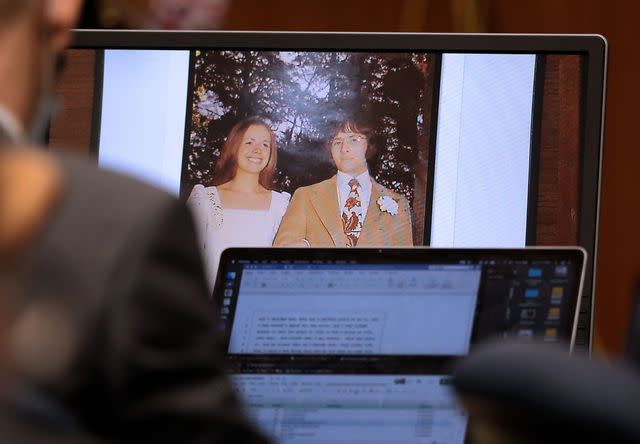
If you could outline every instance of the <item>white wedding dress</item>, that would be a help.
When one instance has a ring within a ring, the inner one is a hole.
[[[224,209],[216,186],[206,187],[197,184],[193,189],[187,203],[194,216],[199,242],[202,252],[206,278],[211,292],[215,283],[220,256],[226,248],[235,247],[270,247],[276,234],[291,197],[289,193],[272,191],[271,205],[267,210]]]

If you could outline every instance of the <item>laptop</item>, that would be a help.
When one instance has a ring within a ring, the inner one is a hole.
[[[296,444],[315,442],[464,443],[467,417],[451,390],[449,370],[455,360],[467,354],[475,342],[494,337],[537,339],[551,343],[566,342],[569,349],[575,340],[576,320],[584,277],[585,251],[578,248],[549,249],[539,248],[507,250],[493,249],[264,249],[228,249],[222,255],[214,297],[219,310],[227,357],[235,387],[257,426],[279,443]]]

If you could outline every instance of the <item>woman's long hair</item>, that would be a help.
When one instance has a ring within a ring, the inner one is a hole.
[[[256,125],[263,126],[269,131],[270,137],[270,153],[268,162],[264,169],[259,173],[259,184],[267,190],[272,190],[277,160],[277,153],[276,136],[268,124],[262,119],[255,117],[251,117],[238,122],[231,130],[222,148],[220,156],[216,164],[212,178],[207,185],[210,186],[218,186],[228,182],[235,178],[238,166],[237,158],[242,139],[245,133],[251,126]]]

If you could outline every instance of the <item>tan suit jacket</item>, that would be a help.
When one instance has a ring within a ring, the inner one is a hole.
[[[296,190],[274,240],[274,246],[286,246],[299,245],[304,239],[313,247],[347,247],[347,239],[343,229],[337,191],[337,175],[332,177],[322,182]],[[357,246],[362,247],[413,246],[410,211],[407,199],[375,182],[372,177],[372,188],[371,197],[363,227]],[[377,202],[381,196],[389,196],[399,204],[398,214],[393,215],[388,212],[382,212]]]

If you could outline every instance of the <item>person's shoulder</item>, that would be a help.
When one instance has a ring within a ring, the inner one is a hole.
[[[287,200],[291,199],[291,193],[287,193],[286,191],[281,191],[271,190],[271,195],[277,199],[283,200]]]
[[[152,186],[121,174],[100,169],[96,164],[69,154],[54,153],[51,157],[59,164],[62,177],[62,194],[46,223],[44,230],[25,256],[22,268],[27,276],[39,276],[30,284],[35,292],[51,290],[68,293],[72,298],[82,295],[87,300],[97,297],[106,297],[114,287],[127,288],[129,278],[118,281],[112,277],[124,270],[136,270],[151,252],[170,242],[181,243],[183,238],[190,239],[193,230],[191,217],[186,207],[171,195]]]
[[[271,191],[272,197],[271,211],[276,214],[280,219],[286,211],[289,205],[291,198],[291,194],[283,191],[279,192],[274,190]]]
[[[272,193],[272,197],[279,202],[283,202],[287,203],[289,202],[291,198],[291,194],[287,192],[283,191],[276,191],[274,190],[270,193]]]
[[[97,164],[67,153],[57,153],[53,155],[60,164],[63,176],[63,197],[49,225],[52,234],[56,235],[60,241],[72,242],[77,245],[93,246],[97,249],[101,246],[114,251],[124,247],[133,254],[133,250],[143,250],[151,243],[168,220],[177,217],[183,218],[183,213],[188,213],[185,205],[174,196],[147,183],[117,172],[99,168]],[[135,239],[135,246],[129,245]]]
[[[314,188],[314,189],[327,187],[331,186],[335,186],[337,182],[337,176],[335,173],[334,175],[322,181],[315,184],[309,186],[309,188]]]
[[[206,192],[206,188],[207,189],[203,184],[196,184],[192,189],[192,194],[197,193],[202,193]],[[214,187],[209,187],[212,188],[216,188]]]
[[[320,182],[298,188],[294,193],[294,197],[297,195],[305,195],[320,191],[326,189],[335,188],[336,184],[336,175],[324,180]]]
[[[206,199],[209,195],[218,196],[218,188],[215,186],[206,186],[202,184],[196,184],[192,189],[189,195],[188,201]]]
[[[54,157],[60,164],[65,184],[64,195],[64,203],[68,206],[79,209],[83,205],[85,210],[82,215],[77,215],[86,218],[105,217],[111,213],[120,220],[124,220],[136,218],[148,219],[154,216],[154,209],[161,211],[175,206],[177,199],[169,194],[149,184],[120,173],[99,168],[96,164],[68,153],[54,153]]]

